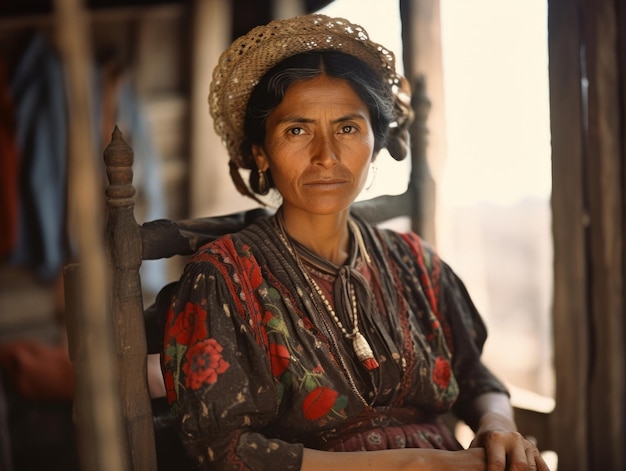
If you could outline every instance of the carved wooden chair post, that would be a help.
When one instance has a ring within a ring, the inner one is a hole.
[[[142,261],[142,251],[141,230],[134,217],[135,190],[132,184],[133,151],[123,139],[121,131],[116,127],[112,135],[112,139],[104,153],[104,157],[109,184],[106,190],[108,213],[106,229],[106,249],[111,265],[111,295],[110,300],[116,350],[119,368],[120,397],[122,417],[130,464],[129,469],[152,471],[157,470],[152,409],[147,380],[147,347],[143,314],[143,296],[139,271]]]

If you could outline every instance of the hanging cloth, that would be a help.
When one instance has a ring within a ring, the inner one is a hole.
[[[20,155],[20,199],[18,243],[10,258],[13,263],[30,268],[44,280],[51,281],[57,277],[66,258],[67,247],[66,230],[67,116],[65,83],[61,62],[43,34],[37,34],[31,40],[18,64],[11,81],[11,90],[15,105],[17,138]]]
[[[0,59],[0,229],[0,258],[4,259],[16,248],[18,238],[19,182],[19,155],[17,141],[14,104],[11,94],[7,70],[5,62]]]

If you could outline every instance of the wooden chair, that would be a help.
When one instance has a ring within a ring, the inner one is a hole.
[[[106,248],[111,268],[110,314],[112,318],[119,373],[121,410],[123,429],[122,441],[128,470],[145,470],[166,469],[172,461],[181,470],[182,449],[167,418],[165,399],[151,400],[146,379],[147,354],[160,352],[162,341],[162,330],[157,313],[161,300],[157,298],[155,305],[145,309],[139,271],[142,261],[192,254],[203,244],[225,234],[237,231],[256,218],[267,214],[267,209],[256,209],[223,216],[180,221],[162,220],[147,222],[140,226],[134,218],[134,188],[132,184],[133,151],[123,140],[121,132],[116,128],[104,155],[109,184],[106,190],[108,218],[106,228]],[[354,210],[371,222],[378,223],[397,217],[408,217],[412,222],[413,228],[419,232],[422,208],[418,203],[424,179],[426,139],[425,124],[429,104],[422,91],[421,83],[417,82],[415,109],[416,118],[412,135],[412,169],[407,190],[402,195],[381,197],[356,203]],[[517,417],[522,432],[534,434],[542,444],[548,441],[546,421],[547,415],[530,411],[520,411]],[[75,265],[66,268],[66,293],[75,293],[81,289]],[[68,336],[81,335],[68,325]],[[68,315],[68,322],[81,314],[76,312]],[[69,310],[74,303],[68,303]]]

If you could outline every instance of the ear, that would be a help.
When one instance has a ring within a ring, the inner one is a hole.
[[[262,171],[266,171],[269,166],[269,161],[266,152],[262,145],[254,144],[251,147],[252,155],[255,161],[257,168]]]
[[[370,162],[373,163],[375,162],[378,156],[380,151],[374,151],[371,158]]]

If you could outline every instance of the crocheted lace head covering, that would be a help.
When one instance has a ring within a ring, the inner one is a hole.
[[[250,164],[242,158],[240,150],[244,135],[243,129],[247,104],[252,91],[266,72],[283,60],[294,55],[309,51],[337,51],[352,55],[365,63],[387,83],[397,98],[399,89],[406,90],[406,82],[395,70],[395,58],[393,53],[381,45],[371,41],[365,29],[342,18],[332,18],[318,13],[281,20],[276,20],[253,29],[247,34],[236,39],[228,49],[223,52],[213,73],[213,79],[210,87],[209,102],[210,112],[214,122],[214,127],[227,149],[231,160],[231,167],[250,169]],[[398,122],[407,120],[406,104],[396,106]]]

